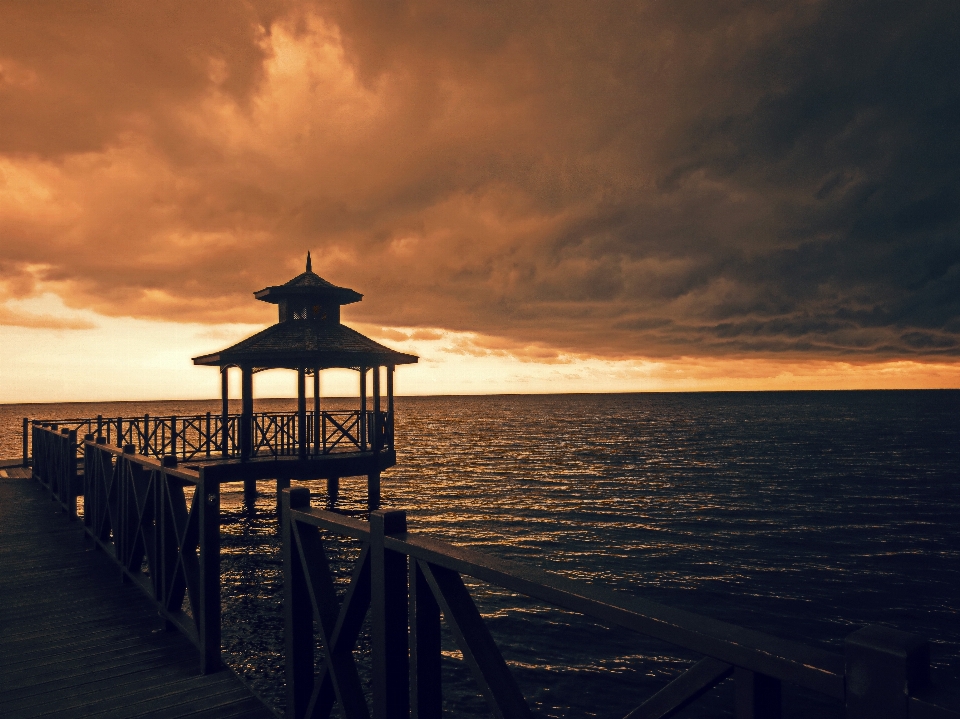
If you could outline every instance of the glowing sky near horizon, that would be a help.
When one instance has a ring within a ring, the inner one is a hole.
[[[960,9],[953,3],[747,2],[450,3],[425,1],[381,4],[313,2],[0,3],[0,402],[212,397],[217,393],[216,372],[191,366],[189,357],[223,348],[275,321],[275,308],[253,300],[251,292],[294,277],[311,249],[319,275],[366,295],[344,311],[345,322],[392,348],[421,355],[421,364],[398,371],[398,392],[409,394],[960,386],[960,77],[945,69],[960,66]],[[259,396],[292,395],[291,373],[265,373],[256,379]],[[330,375],[329,393],[352,394],[355,377]]]

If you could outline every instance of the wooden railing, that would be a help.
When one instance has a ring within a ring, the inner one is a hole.
[[[202,415],[170,416],[105,417],[46,420],[24,420],[24,465],[31,454],[27,440],[29,427],[47,425],[74,431],[75,437],[90,434],[105,438],[106,444],[118,447],[134,445],[135,453],[156,458],[173,455],[183,462],[221,458],[236,458],[241,456],[240,437],[241,415],[228,414],[225,425],[221,415],[208,413]],[[379,413],[380,427],[374,428],[376,414],[370,410],[321,411],[319,418],[311,411],[306,414],[306,455],[367,451],[373,449],[393,449],[393,419],[389,412]],[[252,418],[253,456],[295,456],[300,454],[298,413],[255,413]]]
[[[48,489],[54,499],[60,503],[72,520],[77,518],[77,499],[82,493],[81,479],[78,473],[77,448],[77,436],[75,428],[60,427],[56,424],[34,424],[31,429],[32,439],[32,468],[33,476]]]
[[[220,667],[220,588],[219,485],[215,482],[206,482],[203,468],[196,472],[177,468],[175,459],[169,456],[162,461],[136,454],[136,445],[128,444],[121,450],[106,444],[106,438],[88,435],[83,445],[84,457],[83,489],[84,505],[83,523],[86,533],[120,568],[122,577],[138,585],[154,602],[161,617],[171,626],[183,632],[200,651],[202,673],[212,672]]]
[[[372,643],[372,708],[376,719],[439,719],[442,707],[440,675],[440,621],[445,619],[494,717],[530,717],[530,709],[462,579],[463,575],[584,615],[607,625],[646,635],[699,654],[703,658],[629,714],[626,719],[670,717],[722,681],[733,677],[737,719],[772,719],[781,717],[781,686],[786,681],[842,703],[847,719],[890,719],[960,717],[960,711],[940,706],[929,682],[929,652],[926,640],[882,626],[868,626],[846,637],[843,656],[645,600],[634,598],[408,531],[404,512],[375,511],[367,522],[311,507],[309,491],[300,488],[283,490],[282,509],[287,717],[328,717],[336,701],[347,719],[370,717],[368,699],[360,681],[354,657],[359,629],[369,611]],[[360,541],[362,549],[343,600],[338,600],[321,529]],[[323,660],[319,667],[313,666],[316,648]]]

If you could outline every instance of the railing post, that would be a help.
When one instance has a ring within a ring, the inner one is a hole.
[[[372,448],[375,453],[382,449],[381,420],[381,393],[380,378],[381,370],[380,366],[373,367],[373,404],[371,440]]]
[[[100,530],[99,523],[106,509],[106,497],[100,492],[103,481],[101,477],[103,458],[97,454],[98,450],[87,447],[85,451],[84,480],[84,525],[96,532]],[[97,437],[95,441],[98,446],[107,444],[109,440],[101,435]],[[93,549],[99,548],[99,535],[93,534]]]
[[[442,719],[441,658],[440,608],[416,560],[410,557],[409,564],[409,630],[411,719]]]
[[[373,695],[373,719],[406,719],[409,715],[409,671],[407,622],[408,604],[407,581],[407,555],[384,549],[385,535],[407,532],[405,511],[389,511],[379,510],[370,513],[371,603],[372,671]]]
[[[387,372],[387,384],[388,404],[387,411],[388,415],[387,426],[387,441],[390,449],[394,449],[394,416],[395,411],[394,392],[394,366],[389,366]]]
[[[869,625],[851,634],[845,638],[846,719],[907,719],[909,697],[930,682],[929,661],[929,643],[921,637],[883,626]]]
[[[244,365],[241,369],[241,412],[239,432],[240,448],[240,460],[247,460],[252,456],[254,443],[254,427],[252,385],[252,367]]]
[[[782,712],[781,683],[779,679],[738,667],[734,670],[735,693],[735,713],[736,719],[780,719]]]
[[[366,376],[368,368],[360,367],[360,405],[358,423],[358,437],[361,452],[366,451],[366,407],[367,403],[366,394]]]
[[[22,426],[22,466],[27,468],[29,461],[28,453],[29,449],[28,437],[29,419],[24,416]]]
[[[299,557],[290,510],[310,507],[310,494],[307,488],[282,489],[281,496],[282,561],[284,582],[284,637],[287,716],[293,719],[302,719],[305,715],[314,685],[314,636],[313,611],[305,574]]]
[[[177,441],[178,437],[177,428],[177,416],[171,416],[171,425],[170,448],[169,454],[175,457],[177,454]]]
[[[218,481],[207,481],[205,468],[201,467],[196,492],[200,493],[199,538],[200,592],[200,616],[198,626],[201,644],[201,673],[208,674],[221,669],[220,541],[220,521],[219,516],[220,490]]]
[[[212,436],[211,435],[211,413],[207,411],[206,416],[206,456],[208,459],[211,455]]]

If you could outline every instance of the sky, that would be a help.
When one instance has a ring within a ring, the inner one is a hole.
[[[949,1],[659,2],[448,2],[24,2],[0,0],[0,402],[214,397],[220,391],[216,370],[191,366],[190,357],[217,351],[276,321],[276,306],[256,301],[251,293],[302,273],[308,249],[320,276],[365,295],[343,311],[344,323],[421,361],[396,373],[400,394],[929,387],[960,387],[960,3]],[[263,397],[294,394],[292,372],[258,374],[254,391]],[[333,373],[325,385],[330,393],[356,392],[356,378]]]

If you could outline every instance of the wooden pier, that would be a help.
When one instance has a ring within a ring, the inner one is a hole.
[[[61,508],[32,476],[29,469],[0,467],[0,716],[12,718],[45,717],[215,717],[225,719],[271,719],[275,716],[229,669],[210,674],[198,674],[196,649],[181,632],[165,630],[155,607],[134,584],[122,583],[116,565],[84,537],[83,525],[68,520]]]

